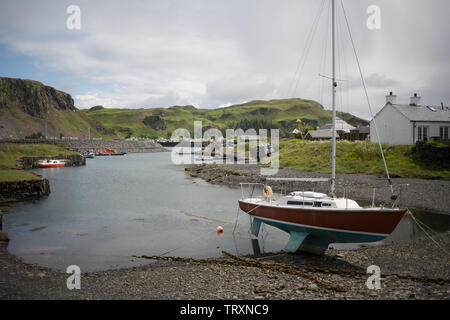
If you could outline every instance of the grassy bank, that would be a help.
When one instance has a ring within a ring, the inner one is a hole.
[[[304,171],[328,173],[331,172],[331,142],[316,142],[293,140],[282,140],[280,143],[280,166],[283,168],[289,168]],[[337,142],[336,169],[337,173],[361,173],[382,176],[386,175],[381,155],[378,144],[367,142],[352,142],[345,141],[341,142]],[[438,179],[450,180],[450,169],[446,169],[433,165],[427,163],[420,159],[413,151],[414,146],[393,146],[383,145],[383,148],[391,177]]]
[[[0,181],[26,180],[37,179],[38,177],[32,173],[20,169],[17,161],[23,157],[49,157],[61,155],[69,155],[77,153],[69,150],[65,146],[44,144],[16,144],[4,143],[0,145]]]

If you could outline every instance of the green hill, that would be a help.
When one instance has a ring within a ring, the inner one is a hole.
[[[169,137],[172,131],[178,128],[187,128],[192,134],[194,121],[200,119],[203,123],[203,129],[216,128],[223,131],[229,128],[241,128],[245,130],[249,128],[279,128],[282,134],[286,134],[293,129],[297,119],[301,119],[305,125],[316,127],[331,121],[331,111],[326,110],[318,103],[310,100],[294,99],[264,101],[259,100],[217,109],[198,109],[193,106],[175,106],[168,108],[138,109],[115,109],[96,106],[88,110],[82,110],[89,119],[98,121],[104,126],[123,138],[132,136],[137,137]],[[367,121],[356,117],[350,114],[338,112],[338,116],[352,125],[368,125]]]

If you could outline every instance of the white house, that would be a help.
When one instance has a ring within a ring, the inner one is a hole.
[[[332,138],[333,127],[333,123],[332,121],[313,131],[309,131],[305,138],[307,139],[314,140],[327,140],[327,139],[331,140]],[[352,126],[343,120],[338,117],[336,117],[335,124],[336,134],[336,138],[340,139],[340,137],[339,133],[343,132],[344,133],[350,133],[351,129],[352,130],[356,128]]]
[[[434,106],[421,104],[421,98],[415,94],[411,99],[410,104],[396,104],[396,95],[391,94],[386,97],[386,104],[374,117],[370,123],[370,138],[372,142],[378,142],[374,121],[375,120],[379,136],[381,142],[393,145],[409,145],[414,144],[418,141],[430,140],[434,138],[449,139],[450,117],[450,107],[446,107],[442,104],[441,106]]]
[[[336,117],[335,125],[336,131],[344,131],[342,132],[348,133],[355,128],[343,120],[338,117]],[[332,121],[319,128],[319,130],[326,130],[324,129],[332,130],[333,126],[333,122]]]

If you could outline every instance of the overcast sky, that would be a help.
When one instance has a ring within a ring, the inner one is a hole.
[[[37,80],[71,94],[78,108],[88,108],[99,104],[108,107],[148,108],[192,104],[198,107],[211,108],[258,99],[271,99],[298,97],[316,100],[330,108],[330,82],[317,74],[331,75],[329,4],[330,0],[326,0],[305,64],[298,82],[293,78],[306,44],[315,16],[320,11],[322,0],[228,0],[66,1],[36,1],[0,0],[0,75]],[[450,0],[344,0],[354,39],[356,44],[374,111],[378,111],[384,104],[385,96],[390,90],[397,94],[399,102],[408,103],[411,95],[417,91],[425,104],[450,104],[450,31],[449,24]],[[347,111],[365,118],[370,117],[342,14],[340,9],[338,15],[338,77],[342,80],[338,97],[338,110]],[[70,15],[65,11],[70,4],[77,4],[81,10],[81,30],[69,30],[65,24]],[[369,30],[365,24],[370,15],[366,13],[368,5],[377,5],[381,10],[381,30]]]

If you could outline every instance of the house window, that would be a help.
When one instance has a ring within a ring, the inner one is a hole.
[[[421,141],[427,141],[428,139],[428,127],[423,126],[419,126],[418,129],[418,140]]]
[[[440,127],[440,138],[444,140],[448,140],[449,138],[449,127]]]

